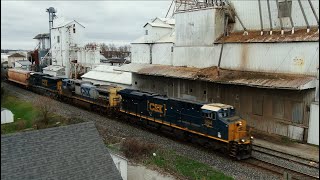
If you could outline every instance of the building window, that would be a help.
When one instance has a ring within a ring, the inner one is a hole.
[[[57,36],[57,43],[60,43],[60,36]]]
[[[273,99],[273,105],[272,109],[273,107],[272,113],[275,118],[283,118],[284,116],[284,100],[280,98],[275,98],[277,99]]]
[[[263,96],[253,96],[252,108],[252,112],[255,116],[256,115],[262,116],[263,114]]]
[[[292,0],[287,0],[287,3],[285,0],[281,0],[280,2],[279,0],[278,14],[278,18],[290,17],[291,16]]]
[[[173,48],[174,49],[172,45],[171,50],[171,52],[173,52]]]
[[[148,30],[145,30],[145,35],[148,35]]]
[[[207,93],[205,89],[204,94],[205,95]]]
[[[73,31],[73,33],[76,33],[76,30],[74,26]]]
[[[135,85],[137,85],[137,81],[135,81]]]
[[[192,89],[190,89],[190,93],[192,93]]]

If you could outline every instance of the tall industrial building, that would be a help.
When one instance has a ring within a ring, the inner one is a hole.
[[[121,71],[132,72],[132,86],[137,89],[156,92],[171,97],[207,102],[219,102],[233,105],[241,117],[248,120],[248,124],[256,130],[279,135],[302,141],[319,144],[319,138],[316,143],[312,140],[319,131],[308,126],[318,120],[310,116],[313,112],[311,106],[316,101],[315,96],[319,61],[319,0],[259,0],[255,1],[249,0],[223,0],[201,1],[176,0],[176,9],[173,20],[157,18],[147,23],[143,28],[143,35],[132,43],[132,63],[115,69]],[[319,104],[315,109],[319,109]]]

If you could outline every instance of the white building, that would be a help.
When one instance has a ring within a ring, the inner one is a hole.
[[[38,48],[42,50],[50,49],[50,34],[48,33],[42,33],[44,34],[39,34],[34,37],[33,39],[36,39],[38,41],[37,44]]]
[[[67,77],[71,77],[81,73],[86,72],[91,69],[94,64],[100,63],[100,47],[96,45],[89,47],[84,47],[84,31],[85,27],[81,24],[75,20],[71,21],[67,21],[62,18],[54,21],[54,25],[51,31],[51,55],[52,65],[65,67],[65,74]]]
[[[144,35],[139,38],[131,43],[131,53],[132,63],[140,63],[157,64],[161,64],[172,65],[174,38],[174,19],[156,18],[150,22],[147,22],[143,27]]]
[[[9,110],[5,108],[1,108],[1,124],[11,123],[14,122],[14,117],[13,113]]]
[[[183,4],[176,4],[177,9],[174,15],[175,25],[171,30],[173,38],[173,48],[164,48],[160,51],[153,48],[162,37],[148,32],[156,29],[151,22],[144,27],[144,35],[132,44],[132,63],[118,68],[119,71],[132,72],[133,88],[164,94],[169,97],[190,99],[207,102],[219,102],[232,105],[237,109],[237,113],[248,121],[248,125],[257,130],[280,135],[299,140],[307,141],[309,124],[310,107],[315,98],[316,79],[319,55],[319,25],[317,21],[319,14],[319,0],[303,1],[262,1],[240,0],[218,1],[205,1],[210,3],[199,6],[189,1],[175,1]],[[170,56],[159,60],[155,57],[163,57]],[[156,21],[161,22],[159,17]],[[168,28],[166,24],[163,29]],[[152,38],[148,37],[150,33]],[[190,3],[185,6],[186,2]]]
[[[8,66],[10,67],[14,67],[16,61],[25,60],[26,60],[26,56],[23,55],[19,53],[14,53],[8,56]]]

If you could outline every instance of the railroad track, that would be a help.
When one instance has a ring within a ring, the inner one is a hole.
[[[249,159],[244,161],[244,162],[253,166],[258,167],[276,174],[283,177],[286,173],[290,176],[291,176],[291,179],[306,180],[320,179],[319,178],[319,176],[312,175],[304,172],[299,172],[299,171],[278,165],[277,164],[266,161],[252,157],[252,158]]]
[[[319,168],[319,162],[318,162],[305,158],[290,154],[276,150],[270,148],[264,147],[257,145],[253,145],[253,152],[256,152],[271,156],[287,161],[301,165],[311,168]]]

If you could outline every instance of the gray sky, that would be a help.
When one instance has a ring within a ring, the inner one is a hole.
[[[32,38],[40,33],[45,33],[49,31],[48,14],[45,10],[49,7],[55,7],[57,11],[56,15],[59,17],[64,17],[69,20],[76,20],[85,26],[85,42],[109,43],[113,43],[117,45],[128,44],[143,34],[142,27],[146,22],[155,17],[165,17],[171,3],[171,0],[154,1],[136,1],[134,0],[128,1],[45,1],[1,1],[1,49],[34,49],[37,41]]]

